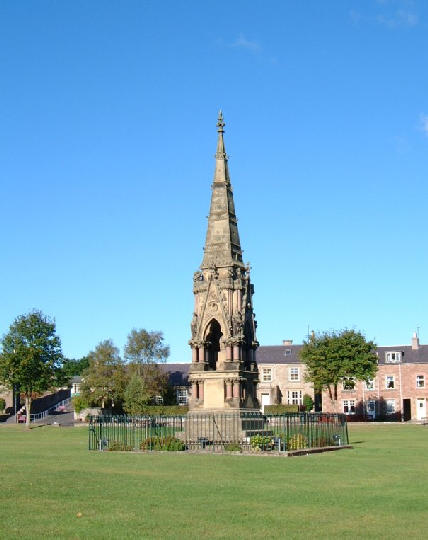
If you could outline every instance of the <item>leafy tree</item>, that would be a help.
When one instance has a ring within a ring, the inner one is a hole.
[[[83,372],[82,377],[81,394],[83,398],[89,402],[99,403],[103,409],[108,403],[113,406],[123,400],[123,394],[126,384],[126,373],[124,364],[119,354],[119,350],[116,348],[111,340],[105,340],[97,345],[94,351],[90,352],[88,356],[89,360],[89,367]]]
[[[149,403],[151,395],[146,391],[142,377],[135,373],[131,377],[124,393],[124,399],[123,408],[125,412],[131,415],[139,415],[143,413],[145,408]]]
[[[126,361],[137,366],[160,363],[164,363],[169,355],[169,346],[163,343],[163,333],[158,331],[148,331],[144,329],[133,329],[128,336],[127,342],[125,346],[124,355]]]
[[[62,369],[63,374],[65,379],[68,380],[74,376],[78,376],[82,375],[83,371],[89,367],[89,356],[85,356],[79,359],[64,359]]]
[[[303,406],[305,407],[305,411],[309,412],[310,411],[312,410],[314,406],[314,402],[312,398],[309,394],[304,394],[303,399]]]
[[[168,375],[159,364],[164,363],[169,355],[169,346],[163,343],[163,336],[162,332],[154,331],[151,332],[144,329],[137,330],[133,329],[128,336],[124,351],[125,359],[128,361],[131,375],[135,374],[141,377],[144,389],[144,395],[153,400],[155,396],[169,397],[168,382]]]
[[[27,314],[17,317],[10,327],[9,332],[2,338],[2,352],[0,356],[0,380],[7,386],[11,388],[18,385],[25,398],[26,416],[26,424],[28,429],[30,422],[31,405],[33,398],[58,384],[61,379],[61,369],[62,355],[60,338],[56,334],[56,324],[40,311],[35,310]]]
[[[376,344],[372,341],[367,341],[361,332],[346,329],[338,332],[326,332],[317,335],[313,334],[311,338],[304,342],[300,354],[301,361],[307,365],[306,380],[312,382],[316,391],[327,389],[330,398],[333,402],[337,402],[337,388],[339,383],[350,378],[366,381],[373,378],[377,370],[377,356],[375,352]]]

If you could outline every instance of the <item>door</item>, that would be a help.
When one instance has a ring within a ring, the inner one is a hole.
[[[262,393],[261,396],[261,401],[262,411],[264,414],[264,409],[266,405],[270,405],[270,394],[268,393]]]
[[[373,400],[368,400],[366,409],[368,418],[372,420],[374,420],[376,415],[376,402]]]
[[[416,399],[417,419],[420,420],[426,418],[426,400],[424,399]]]
[[[408,398],[404,399],[403,400],[403,420],[406,422],[410,420],[411,420],[411,400]]]

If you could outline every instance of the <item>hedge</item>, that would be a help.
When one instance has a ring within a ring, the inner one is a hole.
[[[170,406],[164,405],[157,406],[148,406],[144,408],[143,415],[153,416],[157,416],[161,415],[166,416],[183,416],[187,414],[188,410],[188,406],[182,406],[174,405]]]
[[[281,404],[277,405],[268,405],[264,407],[264,414],[271,414],[275,415],[278,414],[291,413],[295,413],[299,412],[299,406],[294,404]]]

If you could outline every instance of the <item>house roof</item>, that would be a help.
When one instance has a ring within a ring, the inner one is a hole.
[[[257,349],[256,357],[258,365],[271,364],[300,364],[299,352],[302,347],[301,343],[295,345],[283,345],[261,346]],[[409,345],[396,345],[392,346],[381,346],[376,349],[379,359],[379,365],[386,364],[386,352],[401,352],[401,364],[428,364],[428,345],[419,345],[419,349],[414,349]],[[182,363],[168,364],[162,364],[162,366],[170,375],[170,383],[175,386],[183,386],[188,385],[188,374],[191,363]]]

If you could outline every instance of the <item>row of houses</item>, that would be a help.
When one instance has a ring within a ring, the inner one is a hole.
[[[357,381],[350,378],[338,386],[338,398],[336,402],[331,401],[326,392],[316,395],[312,384],[305,381],[305,367],[298,356],[302,345],[294,344],[288,340],[277,346],[261,346],[257,351],[257,360],[259,372],[259,380],[257,394],[262,410],[269,404],[293,404],[302,405],[304,394],[310,395],[314,401],[316,410],[326,412],[344,412],[350,420],[423,420],[427,417],[428,381],[428,345],[420,345],[418,337],[415,333],[409,345],[382,346],[377,348],[378,362],[378,372],[373,380],[365,382]],[[191,392],[188,382],[188,373],[190,364],[165,364],[170,376],[170,381],[176,389],[178,403],[183,405],[187,404]]]

